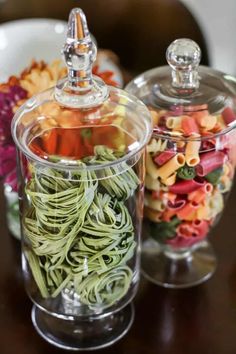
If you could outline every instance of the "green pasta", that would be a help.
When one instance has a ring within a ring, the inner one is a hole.
[[[181,167],[177,170],[177,176],[182,179],[187,180],[191,180],[196,176],[196,172],[194,167],[190,167],[190,166],[185,165]]]
[[[99,165],[115,160],[122,155],[104,146],[96,146],[94,149],[95,155],[77,162],[79,166],[84,166],[83,170],[75,172],[70,172],[70,179],[64,177],[63,172],[47,168],[32,168],[32,176],[26,187],[26,194],[31,204],[23,218],[23,229],[25,234],[26,244],[25,254],[32,272],[33,276],[43,298],[58,296],[62,291],[68,289],[73,291],[79,296],[80,302],[92,308],[98,306],[110,306],[124,296],[129,288],[132,278],[133,272],[127,263],[133,256],[136,244],[134,238],[134,229],[131,217],[125,204],[127,199],[133,195],[139,183],[139,180],[133,169],[123,162],[118,165],[107,167],[95,173],[86,169],[86,165],[93,164]]]

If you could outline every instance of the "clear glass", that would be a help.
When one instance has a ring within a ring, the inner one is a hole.
[[[17,239],[19,240],[20,238],[21,232],[20,228],[19,209],[18,194],[17,192],[13,190],[11,185],[5,183],[4,186],[4,194],[6,202],[6,209],[7,223],[8,229],[13,236]]]
[[[13,136],[18,148],[19,176],[19,191],[22,233],[22,259],[24,279],[27,293],[35,305],[32,312],[32,321],[39,334],[51,343],[65,349],[79,350],[100,348],[111,344],[122,337],[128,330],[133,320],[133,309],[130,303],[136,293],[139,279],[140,257],[140,236],[142,223],[144,180],[144,147],[150,138],[151,128],[150,114],[146,107],[134,97],[118,89],[110,88],[108,99],[97,107],[82,109],[72,109],[63,106],[54,100],[54,89],[49,90],[31,99],[19,110],[14,118],[12,129]]]
[[[145,199],[142,253],[142,272],[151,281],[164,287],[181,288],[196,285],[208,279],[213,273],[216,267],[216,257],[207,237],[221,216],[229,193],[232,186],[236,159],[236,114],[235,109],[236,81],[233,77],[202,66],[198,67],[201,54],[199,47],[193,41],[186,39],[180,39],[173,42],[167,50],[167,60],[170,66],[161,67],[150,70],[142,74],[129,83],[126,90],[141,99],[149,107],[153,120],[153,132],[152,137],[147,147],[146,160]]]
[[[216,258],[207,237],[220,218],[233,183],[236,158],[236,133],[234,129],[224,134],[209,138],[192,140],[172,139],[154,134],[147,148],[145,190],[144,225],[143,232],[144,240],[142,250],[142,271],[147,278],[156,283],[169,287],[187,287],[198,284],[208,279],[214,272],[216,265]]]

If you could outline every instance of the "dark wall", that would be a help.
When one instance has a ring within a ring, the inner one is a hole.
[[[70,9],[76,6],[82,8],[87,16],[89,27],[91,31],[95,36],[100,47],[112,49],[119,55],[122,65],[128,70],[133,73],[139,73],[150,68],[161,65],[166,64],[165,55],[165,51],[170,42],[177,38],[186,37],[194,39],[200,46],[202,50],[202,64],[208,64],[207,52],[203,36],[195,20],[182,3],[176,0],[64,0],[6,0],[2,4],[0,1],[0,22],[27,17],[47,17],[63,19],[67,20]]]

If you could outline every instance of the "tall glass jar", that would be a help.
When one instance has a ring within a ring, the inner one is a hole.
[[[137,290],[139,275],[139,257],[143,202],[144,170],[143,150],[150,137],[151,129],[151,118],[149,112],[142,102],[121,90],[105,86],[101,80],[91,76],[91,68],[96,56],[96,48],[90,37],[83,12],[79,9],[74,9],[70,14],[68,36],[64,49],[65,60],[68,66],[68,79],[58,83],[57,87],[44,92],[27,101],[16,114],[13,121],[12,132],[18,150],[21,217],[22,229],[22,256],[24,280],[27,292],[34,304],[32,312],[32,321],[39,334],[52,344],[65,349],[79,350],[100,348],[111,344],[120,338],[128,331],[133,319],[133,308],[130,304]]]
[[[144,240],[142,250],[142,269],[145,276],[153,282],[165,287],[182,288],[196,285],[208,279],[214,272],[216,265],[216,258],[211,245],[207,239],[208,234],[221,215],[233,182],[236,157],[236,116],[235,103],[236,91],[235,78],[202,66],[198,67],[201,54],[200,49],[196,43],[188,39],[180,39],[173,42],[167,50],[167,60],[170,66],[153,69],[140,75],[127,85],[127,91],[134,94],[144,102],[149,108],[153,118],[153,135],[147,147],[145,189],[145,205]]]

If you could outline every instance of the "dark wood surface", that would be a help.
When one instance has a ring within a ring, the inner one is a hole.
[[[236,348],[236,188],[234,188],[222,218],[212,234],[211,239],[218,257],[218,267],[212,278],[205,283],[194,288],[182,290],[175,290],[165,289],[154,285],[142,279],[135,301],[136,314],[134,323],[128,334],[119,342],[111,347],[97,352],[106,354],[236,354]],[[109,0],[110,6],[106,6],[107,0],[99,1],[100,7],[95,6],[95,0],[67,1],[9,0],[2,3],[0,10],[0,22],[25,17],[53,17],[66,19],[70,8],[74,6],[82,6],[87,13],[91,30],[98,39],[100,45],[115,50],[121,58],[121,64],[131,71],[138,72],[165,62],[163,54],[170,41],[179,36],[187,36],[201,42],[204,50],[204,41],[195,23],[191,22],[191,14],[186,21],[186,10],[172,5],[177,1],[165,0],[137,0],[127,1]],[[6,225],[4,200],[1,189],[0,199],[0,354],[60,354],[67,353],[50,345],[38,336],[31,323],[31,303],[24,290],[20,260],[20,243],[9,234]],[[114,4],[119,5],[115,11]],[[105,20],[100,19],[103,13]],[[135,42],[140,44],[134,47]]]
[[[179,290],[165,289],[150,283],[142,279],[138,293],[135,300],[135,306],[136,314],[134,323],[128,334],[119,342],[109,348],[97,352],[107,354],[236,354],[236,188],[233,189],[223,216],[210,237],[218,257],[218,267],[212,278],[203,284],[189,289]],[[32,326],[30,317],[31,309],[31,304],[24,290],[20,262],[20,243],[13,238],[8,232],[6,226],[4,202],[1,191],[0,206],[0,338],[0,354],[62,354],[67,352],[60,349],[55,348],[39,337]]]

